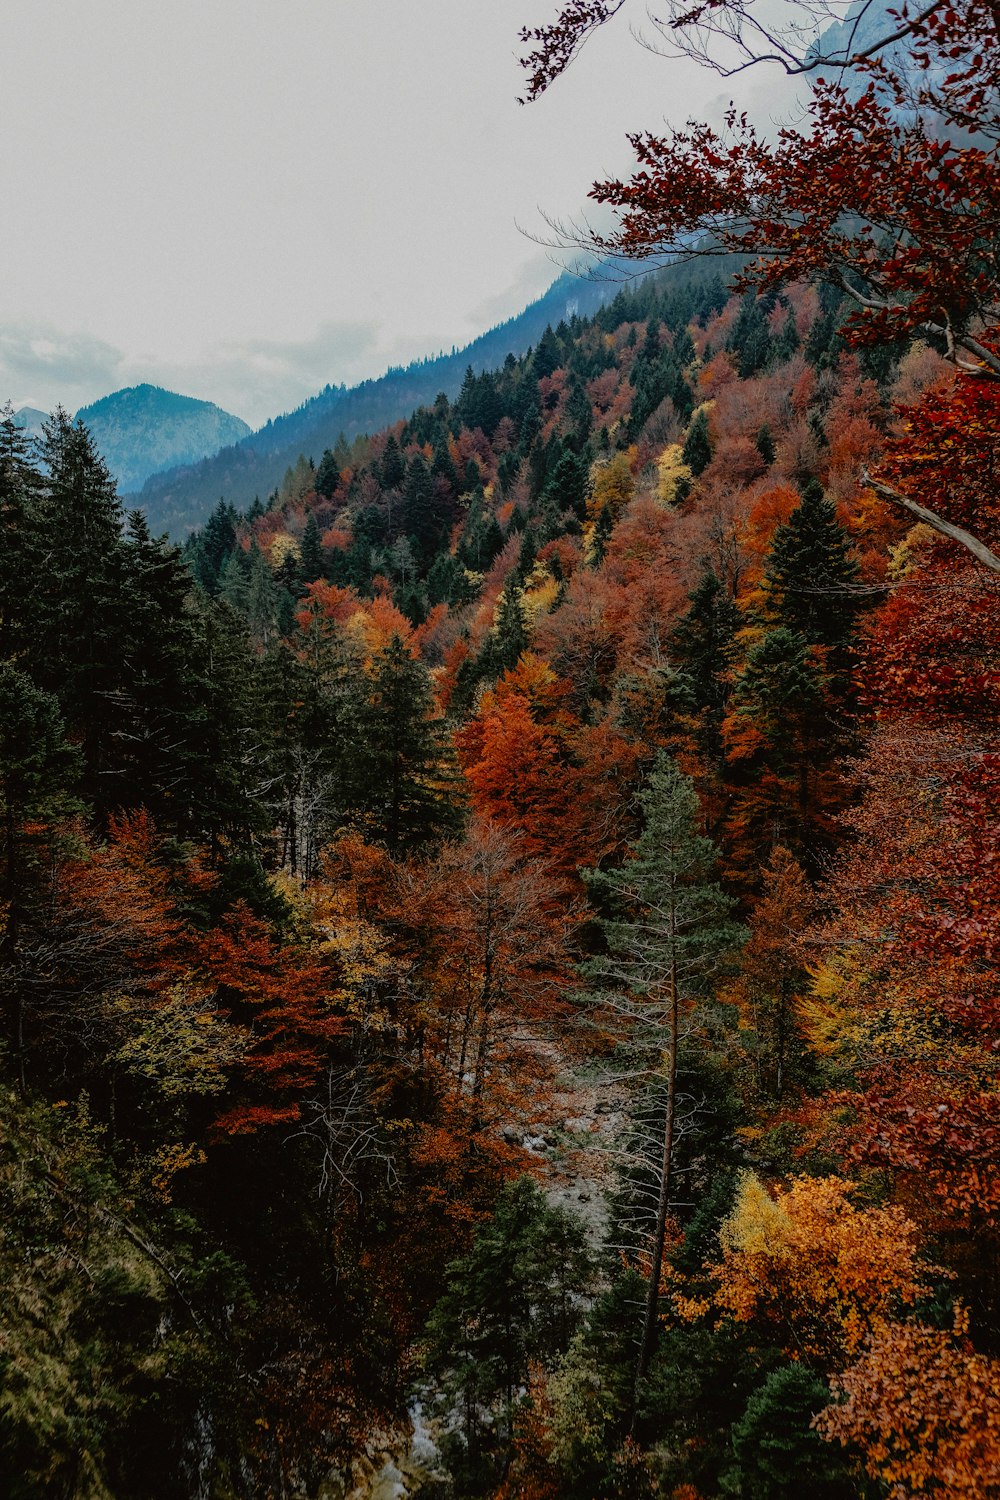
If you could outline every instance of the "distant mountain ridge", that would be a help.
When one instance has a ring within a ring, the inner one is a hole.
[[[202,523],[221,497],[243,508],[276,488],[287,470],[303,454],[318,461],[343,432],[346,438],[380,430],[433,400],[440,391],[454,398],[470,365],[477,374],[500,366],[508,354],[519,355],[536,343],[547,326],[575,316],[589,316],[614,296],[620,285],[612,280],[589,280],[564,272],[543,295],[516,316],[490,330],[459,350],[394,369],[354,387],[329,386],[289,414],[283,415],[201,461],[172,468],[149,478],[129,503],[143,507],[154,531],[167,530],[179,538]]]
[[[146,383],[117,391],[81,409],[76,415],[89,429],[122,492],[136,492],[150,476],[180,464],[192,464],[245,437],[251,430],[247,423],[210,402],[186,396]]]

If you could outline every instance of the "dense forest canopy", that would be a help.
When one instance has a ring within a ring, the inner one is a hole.
[[[536,1500],[993,1497],[1000,1493],[1000,855],[996,814],[1000,769],[1000,481],[993,12],[975,4],[927,8],[901,29],[923,112],[906,115],[879,50],[857,60],[873,89],[816,91],[808,199],[792,144],[684,139],[648,149],[645,175],[618,187],[622,251],[644,254],[714,217],[708,250],[634,281],[591,315],[547,327],[531,349],[377,432],[302,457],[264,504],[219,506],[181,551],[123,510],[87,429],[56,411],[39,445],[0,420],[0,1183],[5,1304],[0,1329],[0,1476],[14,1499],[172,1500],[343,1495],[389,1452],[402,1463],[410,1410],[432,1427],[434,1454],[403,1463],[410,1493]],[[578,4],[538,38],[540,88],[615,6]],[[705,29],[742,25],[754,7],[716,3],[692,14]],[[857,196],[864,184],[898,216],[864,220]],[[824,141],[840,151],[826,177],[814,167]]]

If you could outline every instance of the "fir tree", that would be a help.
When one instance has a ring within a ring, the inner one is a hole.
[[[31,445],[23,431],[15,425],[12,408],[9,402],[0,413],[0,660],[17,655],[27,641],[30,602],[38,565],[38,537],[33,515],[40,479],[31,462]]]
[[[312,583],[323,577],[325,572],[325,562],[319,527],[314,512],[310,511],[307,519],[302,538],[300,560],[300,572],[303,583]]]
[[[858,567],[851,555],[850,541],[838,519],[834,505],[826,499],[818,482],[808,482],[799,505],[775,533],[764,573],[772,610],[783,627],[800,634],[808,643],[836,650],[844,647],[854,636],[859,602],[853,590],[858,576]]]
[[[601,909],[615,914],[600,918],[607,952],[582,966],[585,976],[601,987],[590,997],[600,1007],[603,990],[614,994],[611,1012],[624,1027],[623,1042],[629,1050],[629,1072],[644,1074],[662,1103],[662,1127],[654,1199],[645,1242],[649,1264],[634,1396],[637,1404],[657,1339],[659,1293],[664,1260],[667,1223],[676,1189],[674,1174],[677,1143],[677,1077],[681,1043],[695,1006],[709,994],[711,978],[723,960],[739,946],[744,934],[730,919],[734,903],[711,878],[719,851],[700,831],[703,816],[694,786],[673,761],[661,753],[640,801],[645,825],[625,864],[618,870],[589,872],[586,884]]]
[[[712,457],[712,445],[710,440],[707,414],[703,408],[695,416],[687,432],[682,452],[683,461],[690,469],[694,476],[699,476],[708,465]]]
[[[512,576],[508,581],[500,597],[495,623],[486,650],[488,672],[498,678],[504,671],[512,669],[528,646],[529,640],[525,621],[522,590],[518,579]]]
[[[769,426],[765,423],[760,427],[755,440],[755,445],[760,456],[765,465],[769,468],[774,464],[776,457],[776,450],[774,442]]]
[[[422,848],[455,828],[459,815],[456,797],[456,772],[443,721],[436,717],[432,685],[426,668],[413,658],[400,638],[396,636],[372,660],[358,713],[359,752],[354,770],[354,804],[363,815],[366,828],[396,855]]]
[[[722,725],[730,696],[732,671],[736,655],[736,636],[741,624],[740,611],[714,572],[710,567],[702,576],[690,597],[689,609],[674,628],[673,643],[678,655],[678,689],[684,708],[697,719],[696,738],[704,754],[717,761],[722,759]]]

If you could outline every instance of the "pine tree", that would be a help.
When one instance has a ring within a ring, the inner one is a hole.
[[[603,506],[598,513],[591,536],[590,559],[591,566],[595,569],[600,566],[606,556],[608,544],[614,529],[614,519],[610,506]]]
[[[413,851],[437,840],[457,825],[456,782],[453,755],[443,721],[436,716],[433,689],[427,669],[411,655],[399,636],[394,636],[387,647],[377,653],[370,664],[358,713],[358,754],[353,773],[353,799],[371,836],[385,843],[393,855]]]
[[[105,775],[113,760],[112,745],[121,728],[117,721],[121,700],[123,664],[122,616],[125,605],[126,560],[122,535],[122,512],[112,479],[86,428],[59,409],[45,426],[41,450],[46,472],[36,510],[39,541],[45,551],[45,588],[35,591],[31,612],[29,649],[25,660],[36,684],[57,696],[67,728],[84,750],[84,794],[101,812],[114,804]]]
[[[846,647],[855,634],[859,600],[853,591],[858,575],[858,567],[851,555],[850,542],[837,517],[835,506],[825,498],[818,481],[808,482],[799,505],[775,534],[764,573],[773,611],[783,627],[798,633],[810,644],[835,649]]]
[[[163,828],[182,833],[204,829],[201,788],[209,772],[205,762],[205,732],[208,709],[204,685],[205,645],[201,620],[190,607],[191,579],[177,548],[162,538],[152,538],[142,513],[129,514],[120,624],[123,652],[118,734],[110,750],[107,799],[126,807],[147,806]]]
[[[776,449],[769,426],[765,423],[758,431],[755,441],[755,445],[765,465],[769,468],[774,464],[776,457]]]
[[[487,647],[487,664],[490,675],[498,677],[505,671],[512,669],[529,644],[523,605],[523,595],[519,580],[515,577],[510,577],[500,597],[495,623]]]
[[[702,576],[691,596],[688,610],[675,627],[673,642],[678,658],[679,675],[678,688],[684,709],[697,718],[696,738],[704,754],[717,761],[722,758],[722,727],[732,687],[732,672],[736,654],[736,635],[742,622],[739,609],[710,567]]]
[[[593,1281],[594,1267],[582,1224],[561,1207],[551,1205],[531,1178],[523,1177],[502,1189],[492,1219],[479,1228],[469,1252],[445,1267],[446,1291],[434,1308],[428,1326],[428,1361],[438,1375],[448,1411],[463,1411],[463,1453],[451,1463],[464,1493],[485,1493],[494,1489],[493,1463],[500,1467],[509,1453],[520,1392],[527,1382],[529,1362],[562,1354],[582,1316],[582,1300]]]
[[[383,489],[399,489],[405,480],[406,468],[405,461],[394,433],[390,432],[383,450],[380,468],[380,481]]]
[[[271,568],[254,538],[249,551],[249,575],[247,591],[247,618],[252,635],[256,642],[265,649],[273,643],[277,633],[280,596]]]
[[[38,565],[37,549],[38,537],[32,513],[41,480],[31,461],[31,445],[23,431],[15,425],[12,408],[9,402],[0,412],[0,660],[18,655],[27,638],[29,609]]]
[[[602,987],[590,997],[600,1006],[603,991],[614,995],[611,1013],[624,1028],[623,1041],[630,1051],[630,1073],[644,1072],[662,1100],[662,1127],[654,1211],[647,1238],[649,1266],[636,1380],[636,1402],[648,1370],[657,1337],[659,1292],[672,1194],[677,1128],[677,1073],[680,1047],[687,1024],[698,1002],[708,994],[711,977],[744,936],[730,918],[734,903],[710,877],[719,854],[712,842],[701,834],[701,809],[694,787],[675,762],[661,753],[640,801],[645,825],[622,869],[590,872],[586,884],[601,908],[616,913],[599,921],[608,952],[582,966],[585,976]]]
[[[699,476],[708,465],[712,457],[712,445],[710,440],[707,414],[703,409],[698,411],[688,430],[683,447],[682,454],[683,460],[695,477]]]
[[[305,583],[312,583],[323,577],[325,572],[325,562],[319,527],[314,512],[310,511],[305,526],[301,543],[300,566],[301,579]]]

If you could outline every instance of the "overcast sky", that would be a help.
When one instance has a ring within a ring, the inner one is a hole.
[[[216,402],[256,425],[332,383],[353,382],[399,362],[465,342],[542,292],[559,270],[522,231],[545,234],[541,210],[559,217],[579,213],[593,178],[628,169],[627,130],[719,111],[732,89],[691,64],[652,57],[618,24],[595,37],[566,76],[537,105],[519,107],[518,27],[552,18],[557,0],[122,0],[0,0],[4,57],[0,105],[0,401],[74,409],[117,388],[145,380]],[[773,109],[775,79],[741,84]]]

